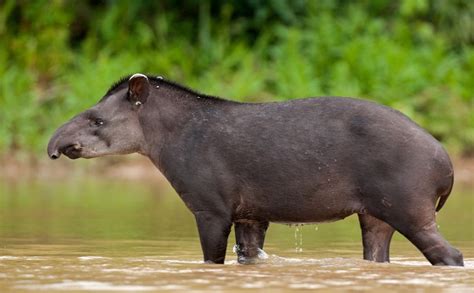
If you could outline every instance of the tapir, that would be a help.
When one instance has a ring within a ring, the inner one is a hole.
[[[315,223],[339,220],[354,214],[358,215],[362,232],[363,259],[377,262],[389,262],[389,247],[394,231],[398,231],[417,247],[432,265],[463,266],[463,255],[445,240],[438,230],[435,220],[436,214],[446,202],[453,185],[453,167],[447,152],[437,140],[405,115],[391,108],[361,99],[338,97],[325,97],[296,99],[283,102],[243,103],[203,94],[163,78],[137,73],[117,81],[95,105],[74,117],[56,130],[47,147],[49,157],[56,160],[62,154],[72,159],[101,157],[107,155],[138,153],[148,157],[167,179],[195,217],[205,263],[224,263],[228,238],[232,225],[235,229],[237,258],[240,263],[251,263],[260,257],[269,223]]]

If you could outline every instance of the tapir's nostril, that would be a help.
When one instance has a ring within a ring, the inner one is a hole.
[[[60,157],[60,153],[56,150],[54,152],[50,154],[50,158],[54,160],[59,158]]]

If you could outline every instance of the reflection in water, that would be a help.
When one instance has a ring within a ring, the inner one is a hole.
[[[456,191],[440,213],[438,221],[443,234],[464,253],[466,266],[462,268],[448,267],[432,267],[412,245],[398,235],[392,245],[392,264],[379,264],[363,261],[359,227],[356,217],[351,217],[346,220],[303,229],[279,225],[270,225],[265,248],[268,256],[262,263],[254,265],[238,265],[232,250],[234,236],[229,239],[226,265],[206,265],[201,262],[202,257],[193,218],[184,205],[168,186],[142,185],[135,183],[102,182],[84,180],[76,182],[64,182],[53,185],[35,182],[13,183],[0,182],[0,291],[13,290],[75,291],[88,290],[103,291],[214,290],[280,289],[285,290],[312,289],[391,290],[423,288],[438,291],[450,290],[457,292],[468,291],[474,287],[474,244],[472,215],[473,197],[466,192]]]

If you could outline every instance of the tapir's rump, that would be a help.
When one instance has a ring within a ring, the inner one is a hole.
[[[206,262],[223,263],[229,231],[234,224],[237,243],[236,249],[240,262],[253,262],[261,252],[269,222],[302,223],[333,221],[357,213],[361,223],[365,259],[382,262],[389,261],[389,246],[392,234],[396,230],[406,237],[435,265],[463,265],[462,254],[447,243],[437,230],[435,220],[435,211],[440,209],[447,199],[453,185],[453,170],[449,157],[439,142],[403,114],[390,108],[359,99],[331,97],[301,99],[278,103],[239,103],[201,94],[164,79],[136,74],[117,82],[97,104],[75,117],[57,130],[49,144],[48,151],[51,158],[58,158],[62,153],[71,158],[91,158],[100,156],[138,152],[150,158],[170,182],[195,217]]]

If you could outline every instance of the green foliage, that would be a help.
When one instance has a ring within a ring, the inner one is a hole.
[[[56,127],[71,116],[95,103],[105,92],[111,83],[124,75],[136,72],[146,72],[160,74],[204,92],[242,101],[264,101],[323,95],[355,96],[374,100],[401,110],[427,129],[452,151],[473,154],[474,150],[474,26],[474,1],[411,0],[395,1],[384,0],[355,2],[342,0],[298,1],[272,0],[196,1],[105,1],[92,4],[86,1],[7,1],[0,3],[0,111],[0,153],[19,148],[28,151],[43,151],[48,138]]]

